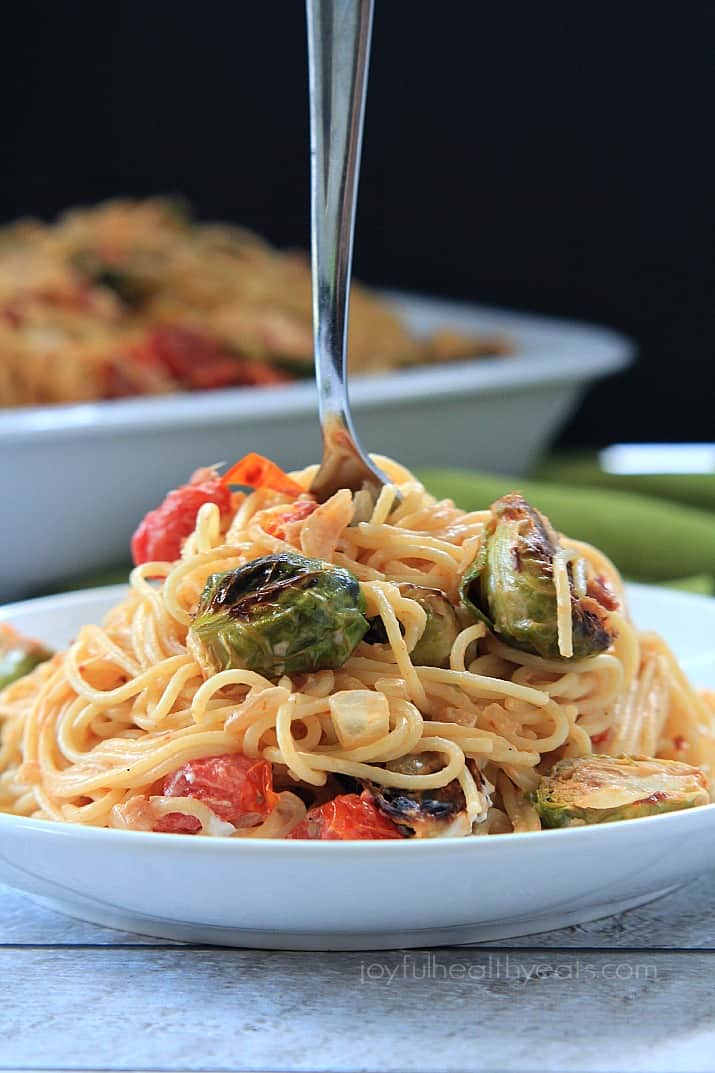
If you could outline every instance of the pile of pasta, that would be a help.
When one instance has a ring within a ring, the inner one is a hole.
[[[164,198],[140,201],[118,200],[65,214],[53,225],[27,219],[0,230],[0,406],[36,405],[244,385],[269,386],[312,375],[313,348],[310,263],[302,252],[280,252],[251,232],[227,225],[193,223],[179,203]],[[506,353],[512,348],[502,335],[469,336],[446,330],[424,340],[413,335],[388,304],[358,284],[352,291],[350,327],[351,369],[360,373],[422,363]]]
[[[686,761],[710,772],[715,754],[712,709],[688,682],[665,642],[656,634],[639,632],[629,617],[618,572],[597,549],[564,537],[562,547],[579,554],[615,596],[606,617],[614,639],[608,650],[584,659],[547,659],[506,645],[483,622],[465,617],[444,667],[416,665],[410,656],[425,627],[425,611],[398,587],[406,582],[439,590],[457,605],[460,581],[484,542],[489,510],[465,513],[448,500],[436,502],[404,467],[382,458],[389,479],[367,520],[353,525],[353,495],[344,489],[310,512],[275,526],[296,499],[268,488],[234,494],[228,515],[211,502],[203,505],[177,562],[149,561],[132,570],[129,594],[98,624],[84,626],[71,646],[1,694],[0,809],[23,815],[102,826],[146,828],[147,802],[156,817],[177,811],[177,800],[156,790],[168,776],[196,758],[233,754],[266,760],[284,779],[276,808],[260,823],[232,832],[241,837],[286,836],[305,817],[307,796],[299,788],[325,794],[334,779],[358,779],[376,787],[426,791],[458,783],[464,795],[470,834],[539,830],[540,820],[528,796],[557,759],[597,753],[636,754]],[[348,569],[360,583],[368,617],[382,622],[383,643],[360,643],[341,667],[272,680],[248,669],[226,669],[208,675],[187,646],[187,632],[208,577],[288,549]],[[337,738],[329,704],[337,692],[370,691],[386,698],[390,725],[380,738],[358,748],[345,748]],[[181,808],[198,818],[203,834],[229,833],[202,801],[183,798]],[[435,770],[413,775],[388,768],[391,759],[424,754],[440,758]],[[313,467],[292,476],[307,491],[315,471]]]

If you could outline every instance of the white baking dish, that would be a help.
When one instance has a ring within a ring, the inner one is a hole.
[[[234,460],[251,449],[269,455],[288,469],[317,460],[321,451],[314,384],[305,382],[284,387],[231,389],[202,393],[0,411],[0,501],[3,505],[0,600],[30,595],[66,578],[103,568],[126,559],[128,540],[139,518],[199,465]],[[368,449],[396,457],[409,466],[460,465],[488,471],[522,474],[537,460],[593,380],[621,369],[632,360],[633,346],[625,337],[605,328],[402,294],[388,295],[414,330],[425,333],[450,326],[468,332],[507,332],[517,351],[510,357],[475,360],[359,378],[353,382],[351,394],[357,428]]]

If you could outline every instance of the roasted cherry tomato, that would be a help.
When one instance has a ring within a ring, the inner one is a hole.
[[[199,508],[206,503],[215,503],[223,515],[231,510],[232,497],[230,490],[212,470],[197,470],[189,484],[170,491],[161,505],[147,514],[134,533],[131,544],[132,557],[135,565],[152,561],[174,561],[179,557],[183,541],[193,532]]]
[[[268,519],[264,526],[264,531],[268,534],[282,540],[287,539],[287,526],[304,520],[314,512],[318,505],[315,501],[308,499],[299,499],[291,506],[285,510],[276,514]]]
[[[397,826],[380,812],[369,797],[352,794],[338,796],[332,800],[310,810],[305,818],[287,837],[291,839],[336,840],[373,840],[396,839],[404,837]]]
[[[289,381],[291,376],[267,363],[235,354],[216,341],[192,329],[167,325],[154,330],[147,337],[132,348],[131,357],[137,364],[162,369],[181,385],[190,389],[210,389],[233,385],[269,385]]]
[[[179,812],[172,812],[164,815],[154,826],[153,831],[163,833],[188,834],[198,834],[202,828],[202,824],[195,816],[186,814]]]
[[[300,495],[304,490],[299,484],[290,477],[275,463],[259,454],[252,452],[245,456],[231,467],[223,476],[223,481],[228,485],[239,485],[256,489],[265,488],[296,496]]]
[[[257,824],[272,811],[279,799],[279,795],[273,790],[271,765],[263,760],[247,757],[241,754],[228,754],[190,761],[164,780],[161,790],[163,796],[174,797],[191,797],[202,801],[221,819],[238,826],[251,825],[251,821]],[[187,820],[194,817],[182,817]]]

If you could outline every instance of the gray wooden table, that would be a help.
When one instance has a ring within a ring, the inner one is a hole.
[[[606,921],[482,947],[347,954],[289,953],[175,945],[94,927],[55,914],[0,886],[0,1070],[105,1070],[444,1071],[591,1071],[713,1071],[715,1060],[715,872],[679,892]]]

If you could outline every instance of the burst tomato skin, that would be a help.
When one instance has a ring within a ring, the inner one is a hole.
[[[182,543],[193,531],[199,509],[206,503],[215,503],[222,514],[230,512],[232,499],[230,490],[218,476],[208,475],[206,470],[199,470],[188,484],[169,492],[161,505],[148,513],[139,525],[132,538],[131,545],[132,557],[135,565],[152,561],[175,561],[180,555]]]
[[[184,834],[198,834],[202,827],[201,823],[196,817],[178,812],[174,812],[163,815],[155,824],[153,828],[153,832]]]
[[[274,462],[266,457],[255,452],[249,452],[226,471],[223,476],[223,482],[228,485],[237,484],[256,489],[267,488],[295,496],[301,495],[304,489]]]
[[[335,840],[374,840],[397,839],[404,837],[396,826],[389,818],[382,815],[369,797],[348,794],[336,796],[333,800],[310,810],[305,818],[286,838],[292,839]]]
[[[161,795],[171,797],[189,797],[203,801],[219,818],[237,826],[249,815],[256,818],[256,823],[269,814],[278,802],[280,796],[273,790],[271,765],[264,760],[247,757],[241,754],[226,754],[189,761],[175,772],[165,778],[161,788]],[[186,821],[191,817],[182,816]]]
[[[291,507],[269,519],[264,528],[265,532],[281,540],[285,540],[287,536],[287,526],[306,519],[316,510],[318,505],[315,501],[308,499],[298,499]]]

